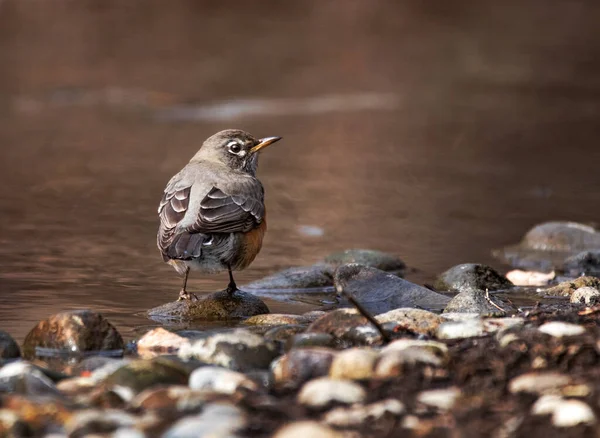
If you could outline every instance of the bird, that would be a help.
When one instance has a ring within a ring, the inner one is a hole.
[[[197,295],[187,292],[187,284],[191,269],[207,274],[229,271],[229,281],[226,290],[231,296],[238,290],[232,271],[243,270],[251,264],[261,249],[264,235],[267,227],[263,185],[256,176],[259,153],[272,144],[279,141],[281,137],[274,136],[257,139],[247,132],[237,129],[229,129],[218,132],[205,140],[197,152],[183,169],[173,176],[167,184],[158,207],[159,225],[157,236],[157,244],[164,262],[168,263],[184,278],[178,300],[198,301]]]

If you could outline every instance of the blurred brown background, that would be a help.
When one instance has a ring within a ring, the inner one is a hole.
[[[284,267],[311,263],[339,248],[364,247],[394,252],[420,271],[410,279],[423,282],[458,262],[494,263],[489,250],[516,241],[534,223],[551,219],[594,221],[599,218],[600,98],[600,4],[596,1],[518,0],[392,1],[375,0],[299,1],[110,1],[0,0],[0,327],[21,338],[37,320],[61,309],[89,307],[102,311],[126,333],[147,320],[133,314],[173,299],[180,286],[174,270],[163,264],[155,247],[156,207],[166,181],[186,163],[207,136],[223,128],[243,128],[258,136],[281,135],[286,139],[263,155],[259,172],[266,189],[270,228],[262,253],[250,269],[238,277],[245,282]],[[195,274],[191,284],[195,291],[221,287],[225,277],[203,278]],[[293,310],[293,304],[269,302],[273,310]]]

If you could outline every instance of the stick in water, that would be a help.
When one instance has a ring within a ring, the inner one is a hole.
[[[370,312],[365,309],[351,294],[347,292],[342,288],[338,288],[338,292],[345,296],[352,305],[357,309],[359,313],[363,316],[374,326],[381,336],[384,344],[391,342],[391,338],[378,321],[372,316]]]

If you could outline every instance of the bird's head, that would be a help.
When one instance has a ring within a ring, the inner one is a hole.
[[[280,140],[282,137],[268,137],[257,139],[250,134],[244,131],[235,129],[228,129],[217,133],[208,138],[203,144],[191,161],[208,161],[219,162],[232,169],[242,171],[254,175],[257,169],[259,152],[268,146]]]

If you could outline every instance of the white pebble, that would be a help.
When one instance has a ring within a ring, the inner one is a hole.
[[[452,387],[447,388],[423,391],[417,395],[417,401],[423,404],[437,408],[443,411],[447,411],[453,407],[456,401],[461,394],[460,388]]]
[[[591,425],[596,423],[596,418],[592,409],[585,403],[579,400],[565,400],[556,406],[553,412],[552,418],[552,422],[555,427],[571,427],[580,424],[586,424]]]
[[[330,379],[326,377],[311,380],[304,385],[298,395],[298,401],[303,405],[317,408],[326,406],[332,402],[336,402],[345,404],[362,403],[366,398],[366,391],[359,385],[350,381]]]
[[[485,334],[483,322],[479,319],[474,320],[456,321],[443,322],[438,328],[437,333],[437,337],[441,339],[449,339],[466,338],[483,336]]]
[[[537,401],[533,405],[531,411],[532,415],[548,415],[552,414],[558,405],[565,400],[561,396],[553,394],[546,394],[539,397]]]
[[[538,330],[544,333],[554,337],[573,336],[579,335],[585,333],[585,328],[579,325],[558,321],[551,321],[553,322],[548,322],[539,327]]]

